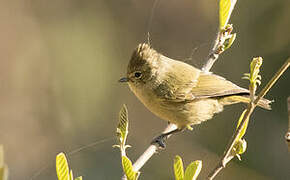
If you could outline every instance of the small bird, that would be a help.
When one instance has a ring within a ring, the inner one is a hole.
[[[212,118],[214,114],[223,111],[223,106],[242,102],[246,103],[250,102],[249,95],[249,90],[240,87],[220,76],[208,72],[204,72],[186,63],[169,58],[157,52],[147,44],[143,43],[138,45],[133,53],[127,68],[127,73],[126,77],[120,79],[119,82],[127,82],[131,90],[144,105],[153,113],[160,118],[176,125],[177,129],[168,133],[159,135],[152,143],[158,143],[161,147],[165,147],[164,140],[169,135],[187,128],[191,129],[191,126],[203,122]],[[270,110],[270,101],[266,99],[259,100],[258,106]]]

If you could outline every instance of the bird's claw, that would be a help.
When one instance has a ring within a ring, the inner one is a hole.
[[[153,139],[154,140],[150,143],[152,144],[156,144],[160,147],[158,148],[164,149],[166,147],[165,140],[166,137],[162,135],[159,136]]]

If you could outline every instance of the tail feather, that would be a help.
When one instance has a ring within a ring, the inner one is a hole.
[[[250,101],[249,95],[234,95],[230,96],[227,96],[220,99],[219,102],[223,104],[224,105],[228,105],[242,102],[243,103],[249,103]],[[267,99],[263,98],[258,102],[258,106],[268,110],[271,110],[271,105],[270,105],[272,101],[271,101]]]

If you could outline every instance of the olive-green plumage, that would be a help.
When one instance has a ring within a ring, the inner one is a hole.
[[[220,76],[210,73],[206,73],[192,66],[180,61],[173,60],[160,54],[146,44],[139,44],[133,53],[127,69],[127,76],[123,82],[128,82],[130,88],[142,103],[152,112],[160,118],[175,124],[181,129],[189,125],[199,124],[204,121],[211,119],[214,114],[222,111],[224,105],[227,105],[241,102],[245,103],[249,102],[249,91],[236,85]],[[258,104],[261,108],[270,109],[269,100],[263,99]]]

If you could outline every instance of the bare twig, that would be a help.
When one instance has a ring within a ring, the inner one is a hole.
[[[288,58],[281,68],[280,68],[268,83],[259,94],[257,98],[254,101],[254,102],[249,103],[247,110],[240,124],[236,130],[229,143],[223,156],[221,160],[218,164],[216,168],[209,174],[208,179],[212,180],[226,165],[226,164],[234,157],[230,155],[237,138],[241,131],[243,126],[245,125],[247,119],[250,118],[251,115],[253,111],[257,105],[259,101],[260,100],[261,100],[271,88],[283,73],[286,71],[290,64],[290,58]]]
[[[217,53],[217,49],[220,41],[220,34],[221,34],[219,31],[218,33],[214,42],[214,43],[213,47],[208,56],[208,58],[206,62],[203,66],[202,69],[204,72],[208,72],[211,68],[215,62],[218,58],[219,57],[219,53]]]
[[[149,146],[146,150],[138,159],[133,165],[133,169],[136,171],[138,171],[150,158],[158,149],[159,146],[155,144],[153,144]],[[163,134],[171,131],[176,129],[177,128],[176,125],[172,124],[169,124],[166,128],[162,133]]]
[[[204,65],[203,64],[202,71],[207,72],[211,69],[214,63],[215,63],[219,56],[221,54],[227,49],[230,47],[234,40],[236,36],[236,34],[231,34],[232,30],[233,30],[233,26],[229,24],[223,29],[219,31],[213,45],[212,49],[209,54],[205,64]]]

